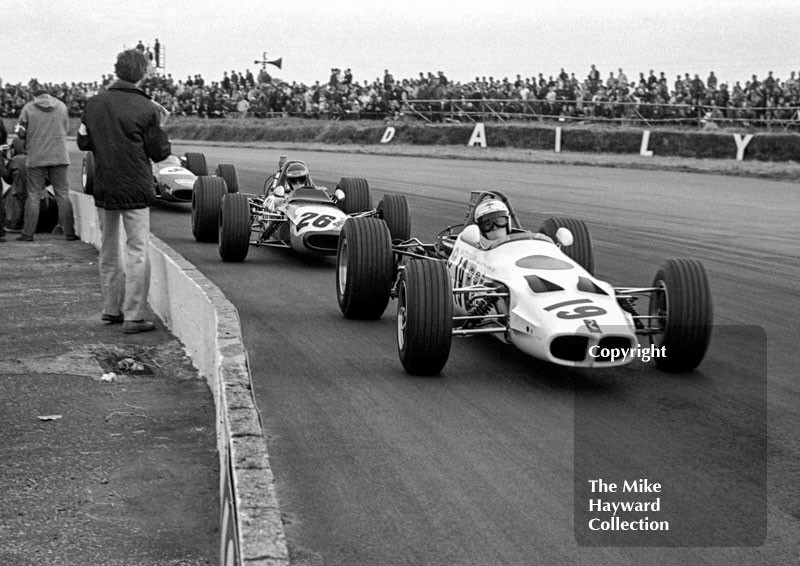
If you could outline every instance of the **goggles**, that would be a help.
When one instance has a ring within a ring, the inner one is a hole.
[[[499,216],[482,219],[478,222],[479,229],[483,232],[488,232],[494,229],[503,228],[507,228],[509,224],[509,217],[507,216],[501,215]]]

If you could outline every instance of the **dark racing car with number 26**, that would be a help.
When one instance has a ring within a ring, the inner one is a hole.
[[[409,238],[411,229],[409,206],[404,196],[389,194],[383,196],[377,207],[373,208],[369,185],[365,178],[342,177],[332,193],[313,181],[304,162],[280,157],[277,172],[266,177],[261,194],[250,194],[228,191],[224,184],[211,178],[201,179],[195,190],[192,207],[192,229],[195,239],[200,242],[217,242],[220,256],[225,262],[240,262],[245,260],[251,247],[268,247],[292,250],[303,254],[335,255],[341,228],[347,219],[372,217],[386,222],[392,238],[400,241]],[[294,171],[300,172],[296,179],[292,177]]]

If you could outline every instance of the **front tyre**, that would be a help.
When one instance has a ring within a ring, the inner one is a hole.
[[[375,218],[351,218],[346,221],[340,233],[337,250],[336,287],[338,304],[346,319],[373,320],[380,318],[388,305],[395,270],[391,239],[388,229],[383,221]]]
[[[223,196],[228,192],[223,178],[202,176],[195,180],[192,197],[192,212],[191,217],[193,234],[197,242],[217,242],[219,237],[218,230],[220,211],[220,203]]]
[[[216,176],[220,177],[225,180],[228,193],[239,193],[239,178],[237,170],[233,164],[218,164],[218,165],[215,171]]]
[[[228,193],[222,196],[220,207],[219,238],[219,254],[224,262],[241,262],[245,260],[249,249],[249,242],[251,230],[251,222],[249,201],[246,195],[238,193]]]
[[[348,215],[372,210],[372,200],[367,180],[362,178],[341,178],[337,188],[341,190],[345,194],[345,198],[337,203],[337,206]]]
[[[555,242],[557,242],[556,233],[559,227],[564,227],[570,230],[573,235],[573,241],[572,245],[560,248],[565,254],[586,270],[589,274],[594,275],[594,263],[593,246],[588,228],[582,220],[564,217],[555,217],[546,219],[539,231],[549,237]]]
[[[385,221],[389,229],[393,241],[397,240],[404,241],[410,239],[411,231],[411,222],[409,205],[404,195],[386,194],[380,201],[377,208],[377,216]]]
[[[448,360],[452,338],[453,308],[453,296],[450,278],[445,262],[436,260],[419,260],[413,259],[406,264],[399,281],[398,298],[397,330],[398,352],[401,363],[408,373],[414,375],[435,375],[441,371]]]
[[[93,195],[94,191],[95,163],[93,152],[90,151],[85,153],[82,162],[82,173],[81,177],[82,181],[82,187],[84,194]]]
[[[192,152],[185,153],[185,160],[186,168],[196,176],[208,176],[208,169],[206,159],[204,153]]]
[[[713,324],[713,308],[709,284],[704,267],[699,261],[687,259],[671,259],[664,263],[654,277],[653,285],[656,289],[651,298],[649,312],[650,316],[657,316],[656,322],[663,332],[651,336],[651,343],[658,348],[664,347],[664,355],[655,357],[656,364],[662,369],[670,371],[691,371],[700,364],[708,348]]]

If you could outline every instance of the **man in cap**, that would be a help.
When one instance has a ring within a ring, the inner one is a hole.
[[[119,79],[104,92],[88,99],[77,141],[80,149],[94,152],[95,169],[93,195],[100,219],[102,240],[99,261],[100,277],[104,304],[102,320],[108,323],[122,323],[125,334],[154,330],[155,324],[144,319],[149,288],[150,270],[148,251],[150,227],[149,208],[155,199],[151,161],[162,161],[171,154],[171,144],[161,126],[163,116],[158,106],[137,86],[148,73],[148,60],[140,50],[132,49],[118,54],[115,71]],[[119,243],[121,224],[125,231],[124,257]]]

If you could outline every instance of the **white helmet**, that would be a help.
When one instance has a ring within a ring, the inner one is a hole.
[[[494,240],[509,233],[509,222],[510,214],[508,208],[502,201],[494,199],[482,201],[475,209],[475,220],[483,236],[490,240]]]

